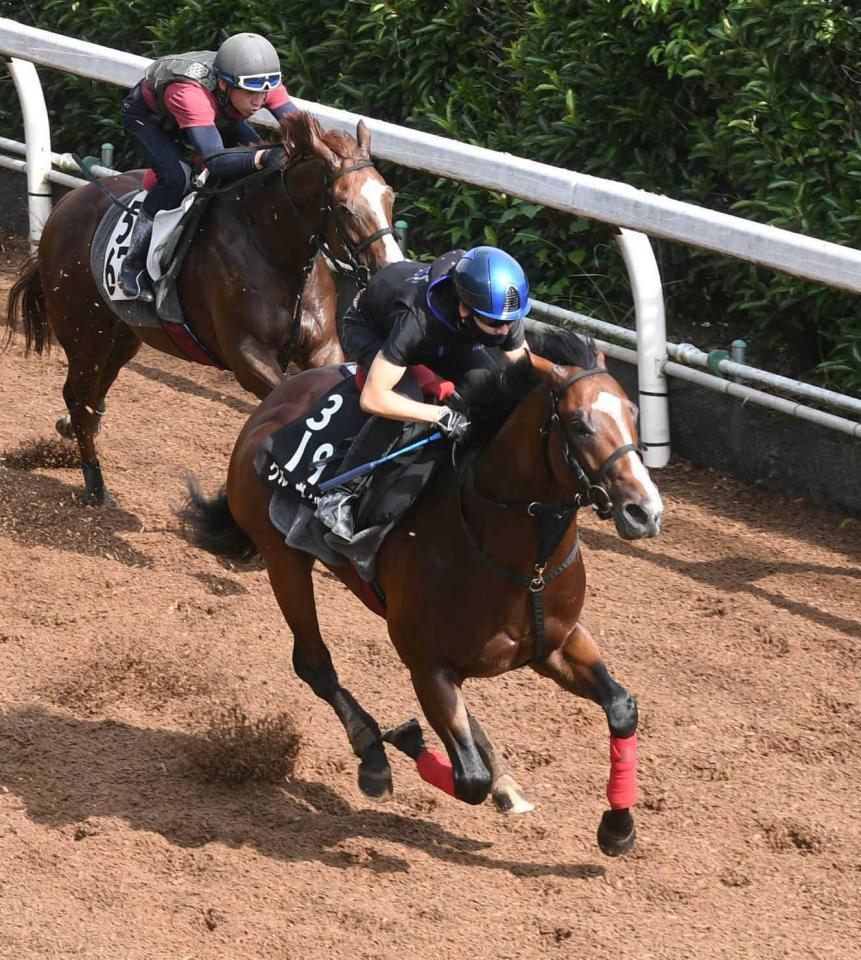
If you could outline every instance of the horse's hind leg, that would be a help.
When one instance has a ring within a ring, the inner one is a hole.
[[[491,788],[491,796],[496,809],[503,813],[516,814],[531,812],[535,807],[526,797],[522,789],[511,773],[504,759],[497,751],[494,745],[475,716],[468,712],[471,730],[478,749],[483,755],[490,769],[492,781]]]
[[[597,646],[590,632],[579,624],[561,646],[533,666],[537,672],[554,680],[565,689],[599,704],[605,710],[610,732],[610,774],[606,793],[612,809],[605,811],[598,829],[598,843],[604,853],[611,856],[621,855],[633,847],[636,836],[634,821],[630,811],[636,800],[636,733],[638,718],[635,698],[611,676],[601,659]]]
[[[63,394],[69,413],[69,428],[78,443],[85,486],[84,500],[95,505],[105,505],[113,502],[105,485],[95,445],[95,436],[99,429],[104,411],[104,398],[120,368],[136,352],[138,341],[124,325],[105,317],[99,321],[106,326],[112,325],[113,330],[95,331],[89,340],[75,339],[68,343],[61,341],[67,354],[68,368]],[[57,425],[58,430],[66,436],[69,431],[61,418]]]
[[[99,418],[96,425],[96,434],[100,430],[106,409],[106,395],[123,366],[133,358],[141,346],[141,342],[131,329],[119,323],[110,353],[103,367],[99,387],[99,394],[95,410]],[[57,431],[66,439],[74,439],[75,435],[72,426],[70,416],[66,415],[58,420],[56,424]]]
[[[309,555],[286,547],[275,529],[266,535],[273,542],[265,544],[257,540],[265,559],[271,584],[283,614],[294,636],[293,665],[298,676],[308,684],[317,696],[329,703],[345,728],[352,749],[359,759],[358,784],[364,794],[377,798],[392,795],[391,771],[385,753],[378,724],[361,706],[349,691],[340,685],[330,654],[321,636],[316,610],[311,572],[315,560]]]

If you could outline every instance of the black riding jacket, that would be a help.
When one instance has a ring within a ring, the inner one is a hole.
[[[476,342],[470,335],[469,327],[459,317],[452,273],[454,267],[464,254],[464,250],[452,250],[434,261],[430,266],[413,261],[393,263],[374,274],[351,314],[354,319],[364,323],[379,338],[382,355],[397,366],[424,364],[440,376],[458,382],[467,370],[497,365],[490,355],[498,351],[514,351],[525,343],[523,320],[516,321],[506,337],[496,347],[488,348]]]

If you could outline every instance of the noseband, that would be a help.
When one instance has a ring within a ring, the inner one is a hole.
[[[578,483],[586,489],[583,493],[578,493],[575,498],[579,505],[592,505],[601,519],[608,519],[612,514],[613,505],[610,495],[602,483],[609,469],[616,460],[630,452],[642,453],[644,447],[640,444],[625,444],[614,450],[606,459],[597,471],[594,483],[590,478],[572,451],[559,416],[559,403],[565,393],[572,385],[588,376],[607,373],[605,367],[596,367],[586,370],[582,370],[565,381],[557,391],[550,391],[550,413],[548,421],[541,429],[541,434],[544,440],[544,449],[545,459],[550,467],[549,444],[549,436],[554,425],[557,429],[564,460],[566,465],[574,475]]]

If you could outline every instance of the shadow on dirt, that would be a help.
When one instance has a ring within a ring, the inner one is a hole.
[[[54,477],[23,470],[12,470],[0,466],[0,535],[26,546],[40,546],[88,556],[107,557],[131,567],[153,567],[152,559],[129,545],[119,534],[141,531],[141,523],[134,515],[118,507],[96,509],[84,506],[80,499],[81,484],[70,485]]]
[[[52,712],[43,707],[30,706],[0,714],[0,786],[23,801],[27,817],[38,823],[69,833],[70,838],[85,840],[102,829],[94,818],[121,818],[133,829],[160,834],[175,845],[192,848],[215,842],[236,848],[251,846],[265,856],[289,862],[316,861],[331,867],[362,868],[381,873],[409,872],[410,860],[384,853],[369,845],[361,855],[339,847],[343,842],[358,839],[417,849],[448,863],[501,870],[519,875],[591,879],[605,876],[605,868],[597,864],[556,864],[496,859],[484,852],[490,844],[452,833],[434,822],[371,809],[355,809],[328,785],[298,779],[279,785],[254,784],[236,788],[219,788],[194,778],[187,757],[199,740],[184,733],[138,728],[112,720],[88,721]]]
[[[249,400],[238,398],[222,392],[217,389],[200,384],[184,376],[168,372],[162,369],[145,364],[136,359],[127,364],[126,368],[156,383],[170,386],[178,392],[219,403],[247,416],[251,414],[257,407],[258,401],[249,393]]]
[[[772,575],[806,577],[838,576],[861,579],[861,568],[852,566],[836,567],[815,563],[782,562],[778,554],[758,558],[749,554],[732,553],[728,543],[727,556],[700,562],[680,559],[656,549],[651,545],[646,549],[639,550],[638,555],[647,561],[717,589],[726,594],[745,593],[766,601],[774,606],[819,625],[845,634],[851,638],[857,637],[858,625],[857,621],[834,615],[825,608],[829,601],[828,595],[814,590],[808,591],[812,598],[821,602],[821,607],[784,596],[755,583]],[[624,543],[614,536],[593,528],[581,530],[587,548],[629,556],[639,548]],[[588,570],[588,553],[586,559]]]
[[[709,469],[693,468],[690,463],[674,458],[666,468],[652,471],[652,476],[665,498],[680,496],[687,503],[696,504],[708,514],[721,516],[731,522],[739,522],[752,529],[776,536],[784,536],[842,553],[856,563],[861,562],[861,522],[817,507],[805,500],[767,491],[755,485]],[[673,508],[668,505],[668,517]]]

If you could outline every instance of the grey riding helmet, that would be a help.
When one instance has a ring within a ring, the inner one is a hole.
[[[271,90],[281,84],[281,66],[278,54],[271,42],[262,36],[254,33],[241,33],[230,37],[222,43],[217,52],[214,62],[215,73],[230,85],[255,92]]]

